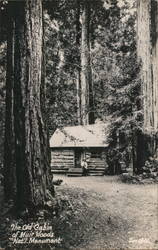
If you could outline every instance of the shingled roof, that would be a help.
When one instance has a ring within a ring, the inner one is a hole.
[[[64,147],[62,148],[69,147],[108,147],[108,124],[99,123],[99,124],[88,125],[82,126],[76,126],[68,127],[58,128],[53,135],[50,140],[50,146],[51,148],[55,148]]]

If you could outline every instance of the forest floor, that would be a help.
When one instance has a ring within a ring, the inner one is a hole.
[[[70,216],[66,227],[66,224],[60,224],[59,233],[62,238],[65,249],[87,249],[92,250],[97,249],[101,250],[106,249],[158,249],[158,188],[157,184],[140,185],[134,184],[126,184],[121,182],[118,177],[114,176],[92,177],[68,177],[55,175],[53,179],[63,179],[61,186],[56,187],[56,193],[63,196],[70,201],[73,212],[73,216]]]
[[[63,181],[61,185],[56,187],[56,198],[58,205],[55,216],[53,211],[53,213],[49,215],[48,221],[51,225],[56,239],[60,237],[63,241],[59,245],[53,246],[44,246],[34,245],[26,246],[21,245],[8,248],[4,247],[0,249],[19,250],[62,250],[86,250],[133,249],[158,249],[158,188],[157,184],[147,184],[143,185],[135,184],[126,184],[121,182],[118,176],[88,177],[70,177],[55,175],[54,180],[62,179]],[[6,238],[5,232],[0,224],[0,231],[4,236]],[[1,216],[1,224],[4,223],[5,217]],[[2,202],[2,191],[0,188],[0,199]]]

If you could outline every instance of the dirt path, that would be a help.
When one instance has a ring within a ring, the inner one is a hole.
[[[83,245],[83,249],[108,249],[117,249],[115,248],[124,249],[158,249],[158,209],[157,205],[158,197],[158,188],[156,184],[146,185],[134,185],[121,183],[118,179],[118,177],[110,177],[106,176],[102,177],[79,177],[75,178],[63,176],[59,176],[55,175],[54,179],[63,179],[63,184],[57,188],[59,192],[68,192],[70,197],[72,192],[76,192],[81,193],[80,197],[84,199],[84,195],[87,195],[86,201],[87,209],[96,211],[96,217],[93,223],[95,233],[90,241]],[[80,249],[82,248],[82,244],[80,244]]]

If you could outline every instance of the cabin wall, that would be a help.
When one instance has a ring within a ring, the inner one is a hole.
[[[74,150],[72,149],[54,149],[52,150],[51,151],[51,167],[55,169],[63,169],[67,168],[67,169],[75,167],[74,166]]]
[[[63,169],[68,170],[69,168],[80,167],[81,167],[81,163],[77,166],[75,166],[75,161],[76,163],[75,157],[76,155],[75,150],[76,152],[80,151],[78,147],[77,149],[51,149],[51,165],[52,169],[57,169],[61,170]],[[88,165],[88,169],[106,169],[108,166],[106,160],[106,149],[104,148],[92,148],[81,148],[81,156],[80,161],[85,157]]]
[[[86,150],[85,154],[88,165],[89,170],[90,169],[99,168],[107,168],[108,166],[107,167],[106,156],[106,149],[94,149],[96,148],[92,149]]]

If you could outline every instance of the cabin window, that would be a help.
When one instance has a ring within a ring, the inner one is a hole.
[[[100,150],[94,149],[91,151],[91,158],[102,158],[102,155]]]

